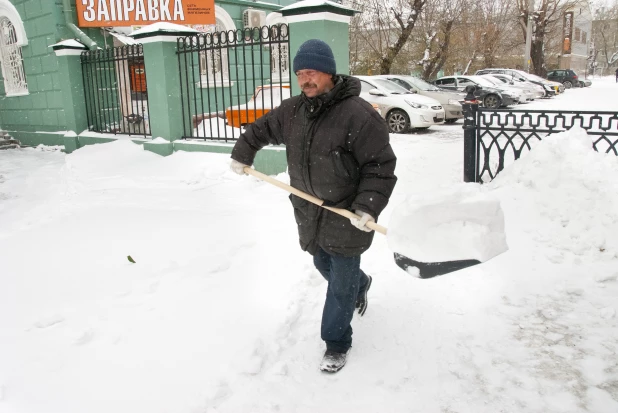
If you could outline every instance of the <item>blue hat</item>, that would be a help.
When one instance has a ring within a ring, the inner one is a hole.
[[[312,39],[305,42],[300,46],[296,55],[293,61],[293,71],[295,72],[299,70],[308,69],[316,70],[328,74],[336,74],[336,64],[333,53],[329,45],[322,41],[317,39]]]

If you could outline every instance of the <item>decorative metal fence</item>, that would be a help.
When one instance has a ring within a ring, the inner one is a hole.
[[[148,98],[146,77],[142,45],[127,45],[100,50],[86,51],[81,54],[88,126],[89,130],[102,133],[137,135],[147,136],[151,134],[149,123]]]
[[[574,126],[580,126],[592,137],[593,147],[598,151],[618,155],[618,113],[614,112],[513,110],[478,108],[474,105],[466,105],[464,107],[466,115],[464,126],[464,181],[469,182],[489,182],[510,163],[519,158],[524,151],[530,150],[546,136],[567,130]]]
[[[179,38],[177,51],[180,75],[180,83],[183,130],[183,139],[208,139],[226,141],[237,139],[246,126],[279,105],[282,100],[290,97],[289,33],[287,24],[201,34]]]

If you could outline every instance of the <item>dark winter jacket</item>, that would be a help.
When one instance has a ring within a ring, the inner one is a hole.
[[[258,150],[269,144],[285,144],[291,186],[325,201],[325,205],[352,210],[359,210],[369,213],[376,219],[387,204],[396,182],[394,173],[396,158],[389,143],[389,135],[385,122],[369,103],[360,98],[360,82],[355,78],[347,76],[337,76],[335,87],[328,93],[309,99],[303,94],[283,101],[279,107],[269,112],[254,123],[241,135],[232,152],[232,158],[244,164],[251,165]],[[368,249],[371,244],[374,232],[362,232],[350,224],[350,220],[308,202],[296,196],[291,195],[302,249],[314,254],[318,246],[331,254],[347,256],[356,256]]]

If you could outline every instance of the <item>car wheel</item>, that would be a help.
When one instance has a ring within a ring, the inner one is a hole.
[[[570,89],[573,85],[572,82],[567,80],[568,81],[564,81],[563,84],[566,89]]]
[[[497,95],[493,94],[489,94],[484,97],[483,101],[483,105],[487,108],[494,109],[498,109],[501,105],[501,100]]]
[[[445,123],[449,124],[453,124],[453,123],[457,122],[458,118],[451,118],[449,119],[445,119]]]
[[[408,131],[410,127],[410,121],[408,116],[405,111],[398,109],[390,111],[386,118],[387,123],[388,127],[390,133],[404,133]]]

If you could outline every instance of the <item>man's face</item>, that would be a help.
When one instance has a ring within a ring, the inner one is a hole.
[[[315,70],[308,69],[304,69],[296,72],[298,84],[307,97],[314,97],[327,92],[331,90],[334,86],[332,79],[332,75]]]

